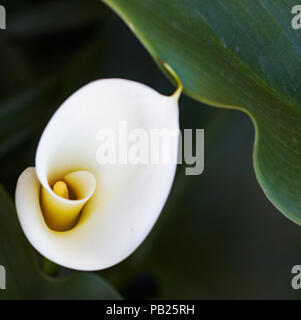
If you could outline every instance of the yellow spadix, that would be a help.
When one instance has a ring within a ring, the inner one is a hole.
[[[63,181],[57,181],[54,186],[53,188],[53,192],[59,196],[64,198],[69,199],[69,193],[68,188],[65,182]]]

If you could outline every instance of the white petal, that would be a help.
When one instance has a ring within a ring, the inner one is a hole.
[[[105,128],[117,129],[121,121],[127,121],[128,129],[141,128],[149,132],[153,129],[167,129],[178,130],[178,96],[167,97],[142,84],[131,81],[118,79],[106,79],[94,82],[84,87],[71,96],[58,110],[47,125],[41,138],[36,155],[36,169],[30,167],[24,171],[18,180],[16,192],[16,205],[19,219],[26,236],[34,247],[43,255],[54,262],[72,269],[85,270],[98,270],[110,267],[128,257],[143,241],[154,225],[164,205],[173,182],[176,166],[178,145],[176,139],[172,146],[172,164],[115,164],[100,165],[96,160],[96,153],[99,143],[96,139],[99,130]],[[78,224],[71,231],[57,232],[49,229],[45,222],[41,211],[39,194],[42,185],[49,193],[53,193],[50,187],[59,177],[81,170],[89,171],[96,178],[96,191],[84,207]]]

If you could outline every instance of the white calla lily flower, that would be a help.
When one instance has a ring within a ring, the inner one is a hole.
[[[35,249],[48,259],[60,265],[77,270],[99,270],[113,266],[129,256],[143,241],[154,225],[166,201],[172,185],[176,169],[178,146],[177,140],[172,144],[170,164],[99,164],[96,154],[99,143],[96,138],[100,128],[111,128],[116,131],[120,120],[126,121],[129,130],[139,128],[149,132],[153,129],[179,130],[178,103],[181,87],[170,97],[164,96],[145,85],[133,81],[118,79],[104,79],[90,83],[76,92],[64,102],[54,115],[43,132],[36,153],[36,167],[27,168],[20,176],[17,183],[15,200],[19,220],[26,236]]]

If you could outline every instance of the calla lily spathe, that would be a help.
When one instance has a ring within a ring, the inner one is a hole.
[[[175,130],[179,130],[178,111],[179,92],[170,97],[164,96],[145,85],[133,81],[118,79],[104,79],[90,83],[73,94],[56,112],[43,132],[36,153],[36,166],[27,168],[18,179],[15,198],[18,217],[24,232],[29,241],[43,256],[56,263],[69,268],[80,270],[100,270],[116,264],[130,255],[143,241],[154,225],[164,205],[170,191],[175,174],[178,145],[176,141],[172,147],[172,160],[170,164],[148,164],[144,165],[122,164],[110,164],[100,165],[96,160],[97,141],[95,138],[100,128],[116,128],[120,120],[126,121],[129,128],[142,128],[147,131],[161,128]],[[74,191],[75,197],[70,199],[66,185]]]

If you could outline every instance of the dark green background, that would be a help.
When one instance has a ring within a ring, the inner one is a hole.
[[[251,157],[254,131],[250,120],[240,112],[211,108],[183,96],[180,103],[181,128],[205,128],[205,171],[201,176],[191,177],[185,176],[180,166],[171,195],[158,222],[148,238],[132,256],[122,263],[99,274],[113,285],[126,298],[171,298],[266,299],[277,298],[288,299],[301,297],[301,292],[293,290],[290,285],[292,265],[301,264],[301,230],[277,211],[265,197],[255,178]],[[0,31],[0,182],[13,198],[18,175],[28,166],[34,165],[35,150],[43,128],[53,113],[67,97],[81,86],[94,79],[110,77],[122,77],[142,82],[165,94],[173,93],[174,88],[157,68],[151,58],[125,25],[109,8],[95,0],[60,0],[50,1],[9,0],[0,2],[7,8],[7,30]],[[67,269],[59,273],[69,273]]]

